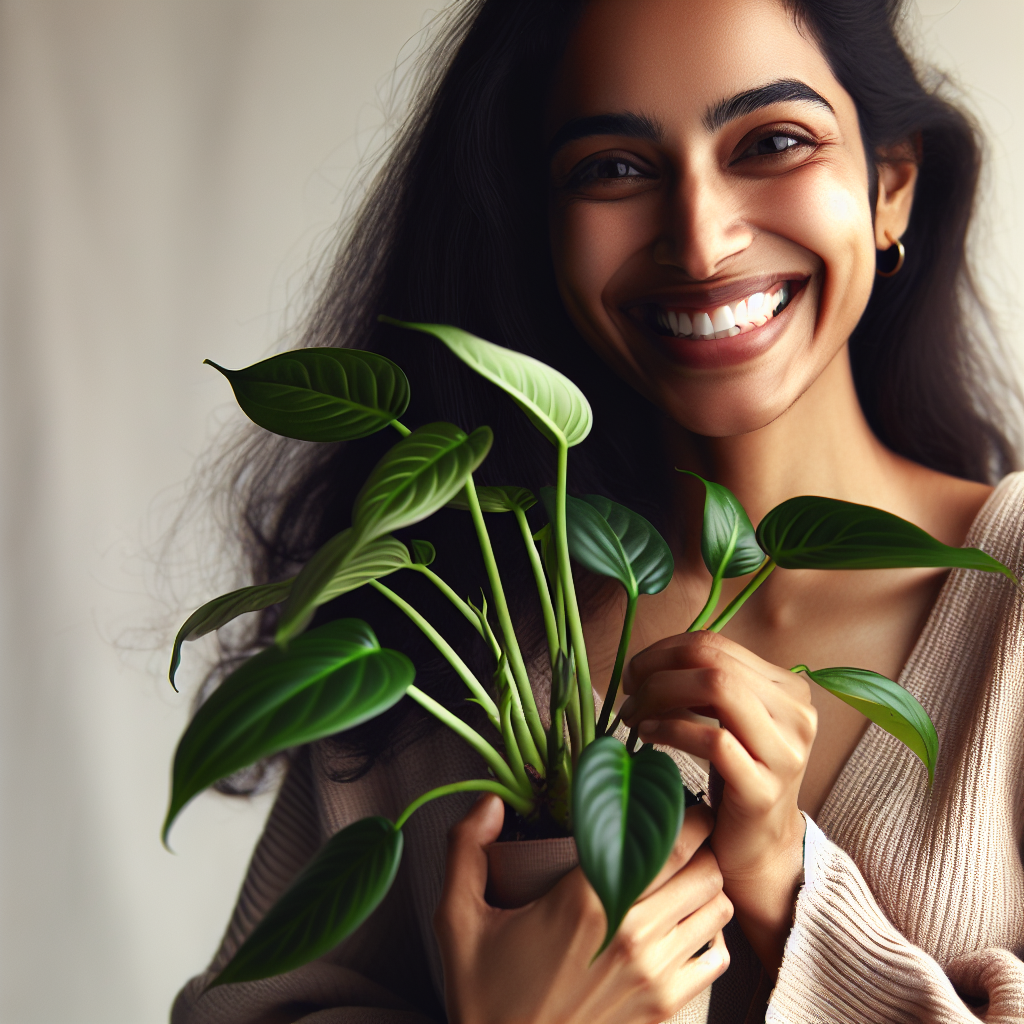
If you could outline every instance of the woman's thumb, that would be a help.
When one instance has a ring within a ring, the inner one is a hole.
[[[466,815],[453,826],[449,834],[445,884],[442,901],[455,893],[477,895],[482,902],[487,878],[488,865],[484,847],[496,840],[501,830],[504,817],[504,807],[500,798],[492,794],[486,794],[477,801]]]

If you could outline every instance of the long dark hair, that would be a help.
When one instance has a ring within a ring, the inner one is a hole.
[[[586,392],[596,412],[593,435],[571,453],[570,489],[602,493],[663,524],[668,500],[659,412],[620,382],[592,353],[571,323],[557,294],[547,241],[545,156],[541,113],[551,78],[584,0],[468,0],[456,10],[429,57],[420,94],[355,219],[302,335],[305,346],[354,346],[387,354],[405,369],[413,385],[408,425],[448,419],[468,429],[487,422],[495,431],[494,449],[476,476],[483,483],[515,483],[535,489],[553,481],[553,451],[515,407],[430,339],[378,324],[378,313],[419,321],[448,322],[541,359],[571,376]],[[855,101],[867,153],[880,154],[909,140],[920,149],[920,182],[905,243],[909,254],[902,274],[879,281],[849,345],[858,394],[873,430],[891,449],[929,467],[967,479],[992,480],[1011,468],[1014,454],[997,410],[1005,406],[1006,389],[982,339],[972,332],[979,306],[966,261],[965,243],[979,176],[980,148],[976,128],[960,110],[922,85],[898,39],[899,0],[785,0],[799,24],[816,38],[836,77]],[[350,444],[310,445],[259,434],[239,449],[231,490],[253,583],[290,576],[325,540],[348,525],[354,492],[394,437],[381,435]],[[417,664],[419,685],[471,720],[475,712],[435,651],[379,596],[363,589],[320,609],[320,619],[352,614],[369,620],[383,643],[402,647]],[[338,778],[353,778],[429,726],[407,700],[378,720],[335,739]],[[446,511],[408,532],[436,544],[438,571],[462,594],[475,595],[484,577],[463,512]],[[515,618],[533,654],[541,641],[522,544],[508,516],[492,516],[490,524]],[[490,672],[480,641],[421,578],[395,578],[394,587],[424,609],[472,665]],[[234,656],[268,643],[275,620],[271,610]],[[601,599],[595,586],[583,602]]]

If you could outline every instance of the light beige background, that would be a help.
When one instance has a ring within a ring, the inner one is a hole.
[[[268,805],[204,795],[186,812],[175,832],[173,857],[158,844],[170,758],[201,669],[202,645],[187,652],[182,695],[172,694],[162,674],[174,621],[232,579],[196,520],[188,520],[170,549],[162,541],[181,505],[195,461],[235,413],[223,381],[201,359],[241,366],[270,353],[301,310],[304,288],[356,182],[355,169],[381,140],[396,62],[414,52],[435,0],[0,0],[0,814],[0,1024],[145,1024],[165,1020],[173,992],[213,951]],[[1024,67],[1024,0],[921,0],[912,20],[924,53],[954,74],[989,131],[991,150],[985,223],[975,238],[996,311],[1015,350],[1024,350],[1019,294],[1024,253]]]

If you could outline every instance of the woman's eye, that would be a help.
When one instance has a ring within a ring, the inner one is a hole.
[[[606,157],[593,161],[581,168],[572,178],[570,182],[571,186],[577,187],[599,182],[608,182],[644,179],[649,175],[630,160],[619,157]]]
[[[807,140],[798,136],[780,133],[763,137],[753,142],[745,151],[741,153],[739,158],[774,156],[790,151],[798,147],[808,147],[814,145]]]

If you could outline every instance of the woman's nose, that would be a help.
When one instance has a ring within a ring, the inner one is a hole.
[[[653,252],[654,262],[679,268],[692,280],[706,280],[722,270],[724,262],[745,250],[751,242],[753,235],[734,197],[725,188],[705,180],[696,180],[691,176],[683,176],[667,198],[667,208],[664,212],[663,228],[656,239]]]

